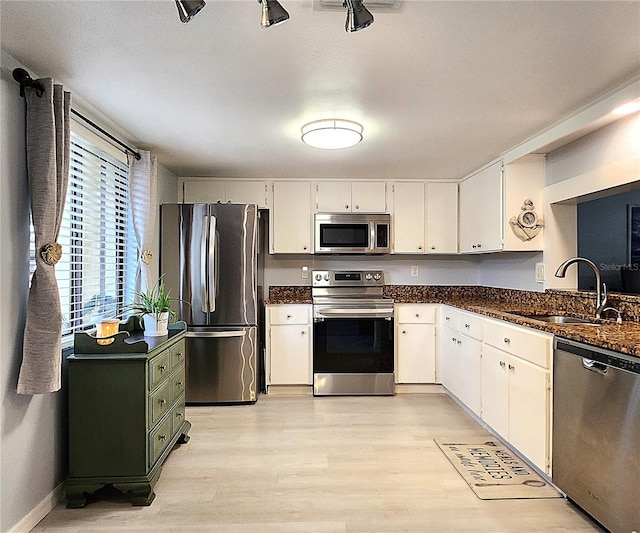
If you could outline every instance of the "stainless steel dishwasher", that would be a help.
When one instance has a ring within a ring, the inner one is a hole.
[[[569,498],[609,530],[615,533],[640,531],[640,504],[638,497],[640,486],[640,358],[557,337],[554,345],[552,480]]]

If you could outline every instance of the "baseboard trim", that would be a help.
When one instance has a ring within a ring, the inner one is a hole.
[[[55,508],[57,504],[61,502],[65,496],[65,484],[64,482],[60,484],[23,518],[7,532],[10,533],[27,533],[30,531]]]
[[[395,384],[395,391],[397,394],[414,393],[422,394],[429,393],[444,393],[445,391],[442,385],[438,384]]]

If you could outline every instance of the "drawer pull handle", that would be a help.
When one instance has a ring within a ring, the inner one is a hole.
[[[505,337],[504,339],[504,343],[506,344],[510,344],[510,338]]]
[[[167,404],[167,400],[164,398],[163,398],[159,400],[160,405],[165,405]]]
[[[175,384],[179,387],[181,387],[185,384],[184,383],[183,381],[179,381]]]
[[[178,418],[182,418],[184,416],[182,412],[176,412],[176,417]]]
[[[406,334],[406,330],[404,330],[403,329],[402,334]]]
[[[180,359],[181,358],[183,358],[183,352],[181,351],[177,353],[177,357]]]
[[[301,332],[301,335],[305,335],[306,333],[303,329]]]
[[[469,329],[470,325],[467,323],[465,323],[464,326],[466,329]]]
[[[166,370],[167,366],[164,364],[162,365],[160,365],[159,368],[160,372],[164,372]]]
[[[449,321],[450,319],[449,315],[448,317],[447,315],[445,318],[445,321]]]
[[[501,367],[505,367],[506,363],[504,361],[500,361],[499,364]]]
[[[158,436],[160,441],[165,441],[167,438],[166,434],[162,434]]]
[[[515,368],[513,365],[509,364],[508,366],[509,370],[514,370]]]
[[[453,337],[452,338],[451,340],[454,342],[456,342],[457,339]]]
[[[461,340],[457,340],[457,344],[459,345],[463,342]]]
[[[415,315],[416,318],[419,318],[420,316],[419,312],[418,314],[417,312]]]
[[[292,315],[288,314],[286,317],[287,321],[288,320],[292,318]]]

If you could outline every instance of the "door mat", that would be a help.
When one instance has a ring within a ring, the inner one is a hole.
[[[440,449],[478,497],[482,499],[518,499],[541,498],[557,498],[562,497],[558,491],[515,455],[512,451],[497,440],[480,440],[462,443],[456,440],[434,440]]]

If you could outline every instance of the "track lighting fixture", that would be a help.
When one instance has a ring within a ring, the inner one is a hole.
[[[262,4],[261,27],[266,28],[282,23],[289,19],[289,14],[281,5],[277,0],[258,0],[258,2]]]
[[[345,0],[343,5],[347,10],[347,17],[345,26],[346,32],[354,32],[366,28],[374,22],[374,17],[365,7],[361,0]]]
[[[180,20],[184,23],[188,23],[205,5],[204,0],[176,0],[176,4],[179,14]]]

